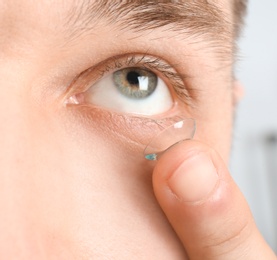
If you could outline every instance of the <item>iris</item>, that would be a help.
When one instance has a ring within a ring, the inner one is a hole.
[[[151,95],[155,90],[157,86],[157,75],[152,72],[145,69],[137,68],[126,68],[117,71],[113,73],[113,80],[117,88],[121,94],[129,98],[136,99],[143,99]]]

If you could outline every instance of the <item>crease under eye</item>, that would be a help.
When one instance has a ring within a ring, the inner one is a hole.
[[[84,105],[80,105],[77,111],[81,118],[82,124],[85,124],[87,129],[92,132],[95,132],[104,138],[115,141],[116,140],[121,143],[122,147],[128,151],[136,152],[142,158],[143,151],[146,145],[149,144],[153,137],[161,133],[164,129],[178,121],[190,116],[177,110],[170,114],[154,118],[125,114],[115,112],[101,109],[102,108],[92,107]],[[69,106],[69,108],[74,108],[74,106]]]

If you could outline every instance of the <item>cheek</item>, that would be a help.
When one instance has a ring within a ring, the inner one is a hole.
[[[197,125],[197,129],[195,139],[203,142],[207,144],[217,151],[222,157],[227,164],[229,160],[232,139],[234,115],[232,91],[225,91],[221,93],[218,93],[218,97],[213,99],[209,104],[203,105],[196,115]]]
[[[156,255],[159,260],[165,253],[170,260],[183,252],[182,248],[164,217],[153,195],[151,179],[152,175],[152,166],[146,164],[143,158],[139,159],[126,152],[126,146],[113,141],[114,139],[95,129],[86,127],[82,124],[75,123],[71,120],[64,122],[65,129],[59,126],[60,146],[62,150],[55,155],[60,156],[63,168],[56,173],[60,189],[63,189],[63,195],[56,208],[61,204],[65,205],[59,213],[67,221],[62,221],[63,228],[69,235],[67,236],[74,240],[73,244],[84,250],[91,251],[96,254],[100,252],[104,255],[108,255],[107,243],[112,244],[111,250],[116,249],[120,252],[124,252],[127,244],[130,251],[140,250],[141,245],[144,245],[141,254],[147,256]],[[164,248],[157,252],[154,248]],[[148,248],[146,241],[151,241]],[[173,252],[169,248],[175,248]]]
[[[22,122],[15,127],[9,129],[14,141],[18,145],[13,147],[6,156],[7,163],[1,162],[1,167],[9,167],[9,184],[6,189],[2,189],[0,198],[10,198],[1,203],[1,207],[5,212],[14,229],[2,227],[5,232],[18,237],[18,242],[24,248],[32,248],[31,252],[35,254],[39,244],[47,254],[51,255],[55,254],[77,252],[78,258],[82,258],[82,251],[92,255],[103,255],[111,258],[118,254],[119,259],[125,258],[121,254],[125,252],[126,245],[131,252],[138,252],[146,258],[154,255],[156,259],[161,259],[165,254],[167,259],[178,258],[183,254],[183,249],[156,202],[152,190],[152,166],[145,163],[144,159],[137,159],[126,152],[125,146],[113,142],[111,137],[96,128],[89,128],[70,117],[68,113],[61,115],[46,113],[33,110],[22,113]],[[15,196],[17,203],[13,204]]]

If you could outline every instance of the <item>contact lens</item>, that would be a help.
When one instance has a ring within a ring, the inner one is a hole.
[[[196,128],[195,120],[191,118],[183,118],[177,117],[172,124],[172,120],[169,125],[165,123],[163,124],[160,123],[161,132],[154,136],[144,150],[144,157],[149,160],[157,160],[159,155],[160,155],[174,145],[182,141],[192,139],[194,135]]]

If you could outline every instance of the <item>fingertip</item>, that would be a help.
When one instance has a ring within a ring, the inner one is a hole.
[[[243,252],[251,257],[257,255],[256,248],[257,243],[262,243],[260,234],[256,227],[247,203],[239,189],[232,179],[224,162],[218,154],[212,149],[204,144],[190,140],[176,145],[163,154],[160,158],[154,170],[153,179],[154,191],[158,201],[169,221],[183,243],[191,259],[221,259],[217,257],[225,256],[229,259],[245,259],[237,257]],[[272,254],[265,245],[266,254]]]
[[[172,176],[175,171],[183,164],[190,159],[195,158],[199,155],[206,156],[208,161],[210,156],[211,164],[213,160],[212,157],[212,153],[213,153],[212,149],[200,142],[191,140],[186,140],[186,141],[179,143],[175,145],[163,154],[160,157],[154,169],[153,176],[154,181],[163,182],[168,181]]]

